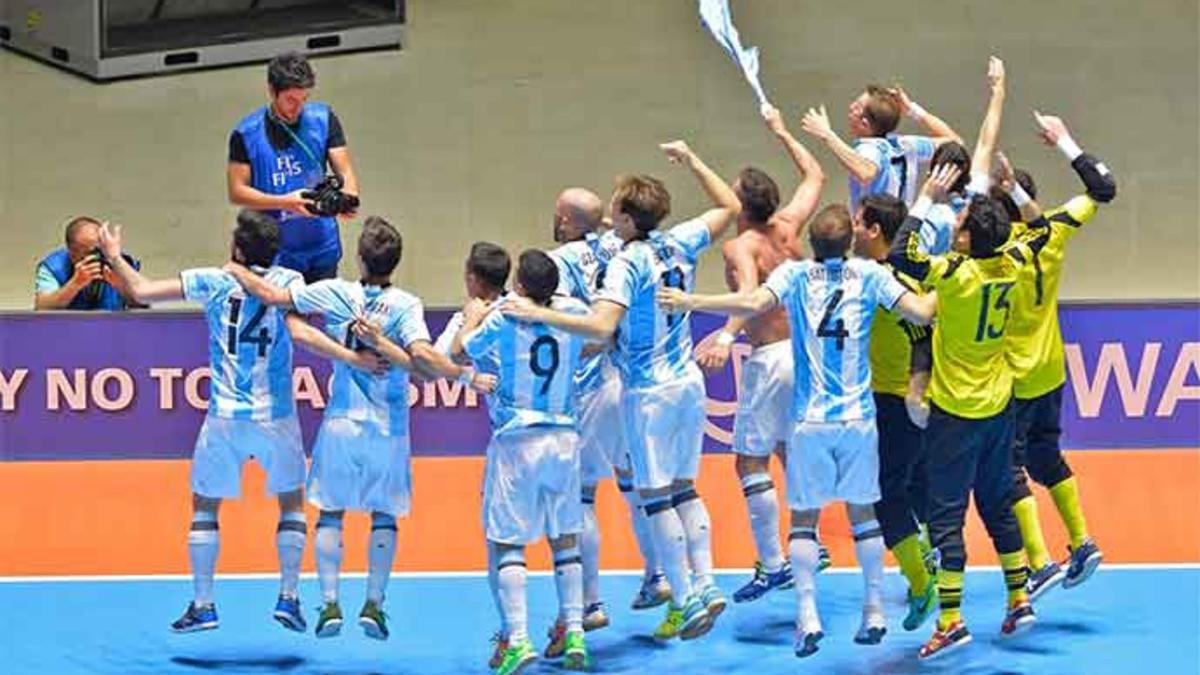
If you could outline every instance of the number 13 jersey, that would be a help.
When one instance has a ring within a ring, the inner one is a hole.
[[[711,244],[711,234],[703,221],[696,219],[680,224],[665,232],[652,231],[646,240],[628,241],[606,270],[604,286],[596,298],[616,303],[627,308],[616,333],[615,361],[626,388],[645,388],[673,382],[687,375],[693,349],[689,312],[672,314],[659,307],[655,296],[659,288],[672,287],[689,292],[694,290],[697,258]]]
[[[886,268],[870,260],[837,258],[821,260],[787,261],[771,273],[764,285],[787,310],[791,329],[795,371],[793,412],[795,421],[832,422],[873,419],[875,414],[869,354],[870,332],[876,306],[890,311],[907,291]]]
[[[200,268],[182,271],[181,276],[184,299],[204,305],[208,328],[208,338],[211,373],[211,390],[208,415],[224,418],[261,421],[281,419],[295,415],[292,381],[292,342],[285,322],[286,310],[269,307],[245,293],[233,276],[218,268]],[[270,283],[289,290],[304,285],[300,273],[280,267],[252,268]]]

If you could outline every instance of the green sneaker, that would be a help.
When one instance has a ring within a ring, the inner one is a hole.
[[[693,593],[682,607],[676,607],[672,604],[668,606],[667,613],[663,621],[654,631],[654,637],[659,640],[668,640],[678,637],[684,640],[694,639],[708,632],[712,626],[712,619],[707,610],[705,605],[697,594]]]
[[[367,637],[378,640],[384,640],[388,639],[389,633],[386,621],[386,615],[378,604],[373,601],[369,600],[365,602],[359,616],[359,624]]]
[[[319,638],[326,638],[333,637],[339,634],[343,623],[343,616],[340,607],[336,601],[332,602],[326,602],[320,611],[318,621],[315,627],[315,635]]]
[[[927,582],[926,591],[920,595],[914,595],[910,589],[907,593],[907,601],[908,611],[902,623],[903,627],[906,631],[913,631],[920,627],[934,612],[938,605],[937,601],[938,597],[936,584],[932,578]]]
[[[531,642],[527,638],[517,642],[513,642],[505,651],[500,665],[496,670],[496,675],[514,675],[520,672],[527,666],[537,659],[537,653]]]
[[[591,666],[591,662],[586,647],[583,632],[569,632],[566,637],[565,658],[563,664],[564,670],[577,671],[583,671],[590,670]]]

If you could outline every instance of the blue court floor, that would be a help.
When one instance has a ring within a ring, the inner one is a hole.
[[[659,645],[646,637],[662,614],[657,610],[637,614],[626,609],[638,578],[624,575],[604,576],[603,589],[613,613],[613,626],[588,635],[596,672],[607,673],[1132,673],[1200,673],[1200,569],[1138,569],[1102,568],[1084,587],[1053,591],[1038,605],[1039,621],[1031,632],[1009,641],[998,638],[1004,591],[999,571],[971,571],[967,581],[965,613],[976,642],[936,662],[920,664],[915,656],[930,627],[908,634],[899,629],[903,580],[892,571],[887,577],[890,631],[881,645],[866,648],[851,643],[859,618],[861,579],[856,573],[825,574],[818,581],[819,601],[827,635],[818,654],[801,662],[791,651],[795,601],[791,591],[778,592],[752,605],[731,605],[711,634],[695,642]],[[496,620],[483,577],[394,577],[387,605],[393,635],[388,643],[371,642],[349,621],[341,636],[326,641],[286,631],[269,619],[278,585],[271,579],[218,579],[217,596],[221,625],[217,631],[181,636],[170,634],[166,627],[184,608],[191,592],[189,580],[11,581],[0,582],[0,674],[66,675],[77,673],[308,673],[333,674],[390,673],[484,673]],[[552,578],[536,575],[530,579],[530,626],[539,647],[556,607]],[[355,614],[363,596],[362,578],[343,579],[343,610]],[[305,578],[301,589],[310,623],[315,620],[316,581]],[[745,577],[726,574],[718,582],[730,593]],[[554,663],[538,662],[527,673],[561,673]]]

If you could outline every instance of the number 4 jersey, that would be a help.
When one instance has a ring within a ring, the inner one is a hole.
[[[245,293],[233,276],[216,267],[185,270],[181,275],[184,299],[203,304],[208,325],[211,378],[211,393],[208,414],[226,419],[274,420],[295,415],[292,380],[292,342],[285,323],[286,310],[267,306]],[[304,285],[300,273],[279,267],[265,269],[255,267],[254,271],[276,286],[291,289]]]
[[[474,362],[499,361],[498,386],[488,404],[495,436],[531,427],[575,427],[574,378],[581,364],[584,338],[538,323],[523,323],[506,316],[494,308],[477,328],[463,336],[463,349]],[[589,313],[588,307],[577,299],[555,296],[549,305],[554,310],[580,315]]]
[[[871,327],[876,307],[891,310],[907,290],[884,266],[870,260],[837,258],[820,261],[807,260],[786,262],[771,273],[764,285],[787,310],[791,327],[795,369],[793,411],[796,422],[840,422],[875,418],[875,407],[872,393],[869,348]]]

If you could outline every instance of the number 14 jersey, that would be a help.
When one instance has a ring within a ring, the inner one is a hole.
[[[771,273],[764,285],[787,310],[791,329],[795,369],[793,412],[795,421],[832,422],[873,419],[875,414],[869,354],[870,332],[876,306],[890,311],[907,291],[886,268],[870,260],[837,258],[819,261],[807,260],[786,262]]]

